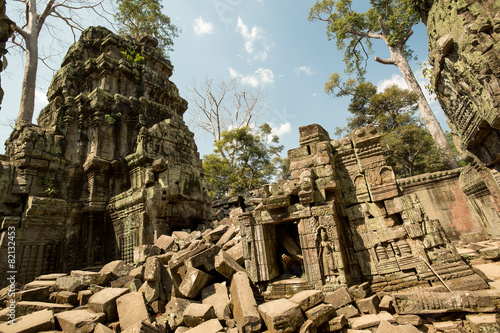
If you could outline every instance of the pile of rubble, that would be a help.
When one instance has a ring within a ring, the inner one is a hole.
[[[232,224],[226,224],[213,229],[192,232],[176,231],[171,236],[161,235],[154,245],[137,246],[134,253],[135,265],[118,260],[106,264],[99,272],[73,271],[69,274],[53,274],[41,276],[15,292],[15,302],[12,306],[9,286],[0,293],[0,302],[5,308],[0,311],[0,332],[121,332],[125,333],[140,332],[259,332],[267,330],[271,332],[401,332],[438,331],[461,332],[469,328],[476,332],[500,332],[495,313],[500,302],[497,295],[486,292],[446,292],[445,288],[422,289],[397,294],[373,293],[368,282],[350,287],[341,287],[331,293],[312,289],[300,291],[287,298],[272,299],[266,292],[262,293],[250,280],[244,268],[241,238]],[[15,312],[15,325],[8,324]]]

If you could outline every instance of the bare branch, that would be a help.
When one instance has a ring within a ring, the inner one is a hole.
[[[381,39],[385,41],[386,40],[384,35],[375,33],[359,31],[351,28],[350,27],[347,31],[352,34],[361,37],[363,37],[375,39]]]
[[[395,59],[394,61],[391,57],[391,59],[384,59],[377,56],[376,55],[374,60],[382,64],[391,65],[395,65]]]
[[[40,30],[49,14],[53,11],[54,11],[55,8],[53,7],[55,0],[49,0],[46,5],[42,13],[38,18],[36,21],[36,24],[38,28],[38,30]]]

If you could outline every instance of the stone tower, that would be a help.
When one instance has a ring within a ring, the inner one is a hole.
[[[178,229],[195,227],[207,219],[209,201],[202,176],[201,162],[193,136],[183,121],[183,115],[187,108],[187,102],[179,96],[178,89],[169,79],[172,74],[172,66],[156,47],[157,41],[149,36],[138,40],[120,38],[105,28],[93,27],[83,32],[80,40],[71,47],[50,86],[48,94],[49,104],[39,113],[38,126],[26,124],[16,127],[6,144],[6,154],[0,158],[0,217],[3,227],[15,227],[17,231],[16,243],[18,280],[24,282],[44,273],[99,265],[116,257],[132,262],[133,246],[152,242],[162,234]],[[6,252],[7,242],[3,236],[0,251]]]

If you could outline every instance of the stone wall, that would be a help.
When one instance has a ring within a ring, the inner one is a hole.
[[[49,104],[41,111],[37,125],[25,124],[17,126],[6,143],[6,154],[0,158],[0,217],[3,228],[10,226],[17,228],[16,247],[18,278],[20,282],[28,281],[40,274],[98,265],[115,258],[131,261],[134,246],[152,242],[162,234],[184,228],[194,228],[209,217],[209,201],[202,176],[201,163],[193,135],[183,121],[183,115],[187,108],[187,102],[179,96],[178,89],[169,79],[173,68],[156,47],[157,41],[149,37],[136,40],[119,37],[101,27],[84,30],[79,41],[70,48],[52,82],[48,94]],[[131,62],[127,55],[140,54],[145,60]],[[7,241],[3,236],[0,251],[6,252]],[[6,267],[0,266],[2,274],[7,271]]]
[[[500,3],[495,0],[446,0],[442,1],[420,0],[418,4],[427,29],[429,40],[429,61],[432,67],[432,85],[439,101],[446,115],[457,146],[478,175],[466,177],[471,180],[480,178],[485,188],[479,191],[492,198],[494,211],[488,211],[488,218],[498,219],[500,208]],[[466,184],[462,177],[462,185],[466,193],[474,194],[477,183]],[[485,207],[489,210],[490,202],[480,202],[473,196],[470,200],[478,203],[478,207]],[[496,230],[499,226],[494,226],[489,230]]]

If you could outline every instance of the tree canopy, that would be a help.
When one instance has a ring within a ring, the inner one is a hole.
[[[118,24],[118,32],[121,34],[127,34],[138,39],[146,35],[150,35],[154,37],[158,40],[159,46],[163,51],[173,51],[173,39],[178,36],[179,30],[175,25],[171,23],[170,17],[162,13],[163,7],[159,0],[117,0],[118,6],[117,12],[114,17]]]
[[[377,93],[377,87],[370,82],[362,82],[352,89],[352,97],[348,109],[352,116],[348,118],[347,127],[336,130],[338,135],[369,124],[375,125],[382,137],[381,144],[386,151],[387,162],[394,170],[398,177],[405,177],[446,169],[446,164],[441,160],[439,152],[429,132],[416,114],[418,98],[416,94],[408,90],[402,89],[394,85],[387,88],[382,93]]]
[[[279,137],[271,135],[271,127],[267,124],[263,124],[257,129],[253,129],[247,126],[222,132],[220,140],[216,142],[214,153],[204,156],[203,167],[205,178],[209,183],[211,188],[209,192],[214,199],[218,199],[236,194],[246,190],[254,189],[271,181],[274,177],[286,175],[286,162],[278,156],[284,148],[279,143]]]

